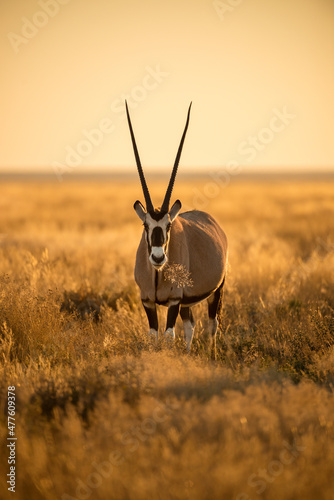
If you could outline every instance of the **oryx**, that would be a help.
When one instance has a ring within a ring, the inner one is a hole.
[[[175,324],[179,311],[183,321],[184,333],[188,351],[190,350],[195,324],[190,307],[208,298],[208,305],[210,340],[213,340],[212,353],[215,357],[215,346],[217,327],[217,311],[221,300],[227,265],[227,238],[220,226],[209,214],[198,210],[193,210],[179,214],[182,203],[178,200],[169,208],[170,200],[186,133],[188,128],[191,105],[189,107],[186,124],[178,150],[168,187],[161,208],[154,208],[145,179],[136,144],[127,104],[125,103],[129,127],[138,171],[147,209],[138,200],[134,204],[134,209],[145,226],[137,252],[135,267],[135,280],[141,291],[141,298],[149,323],[149,334],[158,338],[158,328],[157,305],[168,306],[167,323],[165,334],[167,338],[175,339]],[[184,269],[191,279],[181,286],[166,277],[165,270],[174,266]]]

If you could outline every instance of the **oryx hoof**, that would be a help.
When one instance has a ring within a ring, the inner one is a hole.
[[[154,341],[158,341],[158,331],[152,328],[149,331],[149,332],[148,336],[150,340]]]
[[[172,345],[175,339],[175,332],[174,328],[168,328],[165,332],[165,338],[167,342],[167,344]]]

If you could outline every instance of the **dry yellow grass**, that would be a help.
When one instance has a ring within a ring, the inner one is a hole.
[[[135,253],[142,229],[131,206],[141,196],[138,180],[106,182],[67,181],[63,182],[6,182],[2,184],[0,231],[0,380],[1,400],[0,433],[1,439],[0,498],[11,498],[7,491],[7,386],[16,386],[17,462],[16,498],[33,500],[78,499],[236,499],[295,500],[332,499],[334,484],[333,399],[334,365],[334,182],[297,180],[243,181],[234,178],[227,188],[219,188],[214,198],[200,198],[207,180],[178,180],[174,194],[190,209],[196,200],[220,222],[228,236],[230,248],[229,267],[217,347],[217,362],[208,359],[206,340],[207,315],[205,305],[196,306],[197,330],[191,355],[186,355],[178,321],[175,347],[167,348],[162,339],[156,347],[147,340],[147,322],[133,278]],[[152,199],[159,203],[166,182],[151,181]],[[162,321],[166,311],[160,311]]]

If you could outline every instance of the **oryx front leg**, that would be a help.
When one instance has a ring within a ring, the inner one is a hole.
[[[179,312],[180,304],[179,302],[174,301],[169,303],[167,317],[167,323],[166,327],[165,336],[166,340],[171,341],[175,340],[175,325],[177,317]]]
[[[216,335],[218,327],[218,323],[217,318],[209,318],[209,343],[211,351],[211,359],[215,360],[216,358]]]
[[[189,352],[190,350],[193,337],[194,330],[195,324],[191,309],[188,307],[181,307],[180,314],[183,321],[184,335],[184,339],[185,337],[187,351]]]
[[[156,304],[154,302],[148,301],[144,301],[143,299],[142,303],[146,313],[148,319],[149,325],[149,338],[151,338],[155,340],[158,340],[158,320]]]

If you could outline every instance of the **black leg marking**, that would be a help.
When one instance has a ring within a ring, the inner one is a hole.
[[[214,293],[212,297],[209,298],[208,303],[209,323],[211,323],[210,330],[211,328],[210,337],[210,341],[211,359],[216,361],[216,336],[218,325],[217,316],[220,312],[221,307],[222,303],[223,289],[225,278],[219,287]]]
[[[221,304],[223,291],[224,281],[225,283],[225,277],[222,283],[219,287],[215,292],[214,292],[212,300],[210,296],[208,306],[208,310],[209,318],[212,319],[216,318],[218,310],[219,310]]]
[[[191,308],[189,307],[181,307],[180,312],[181,317],[183,321],[188,320],[190,320],[191,323],[194,328],[195,324],[195,323]]]
[[[169,306],[168,310],[167,319],[167,323],[166,330],[169,328],[174,328],[179,311],[180,307],[180,303],[177,304]]]
[[[158,323],[157,310],[155,304],[153,308],[148,307],[143,303],[144,308],[148,318],[149,324],[150,329],[154,329],[154,330],[158,331]]]

